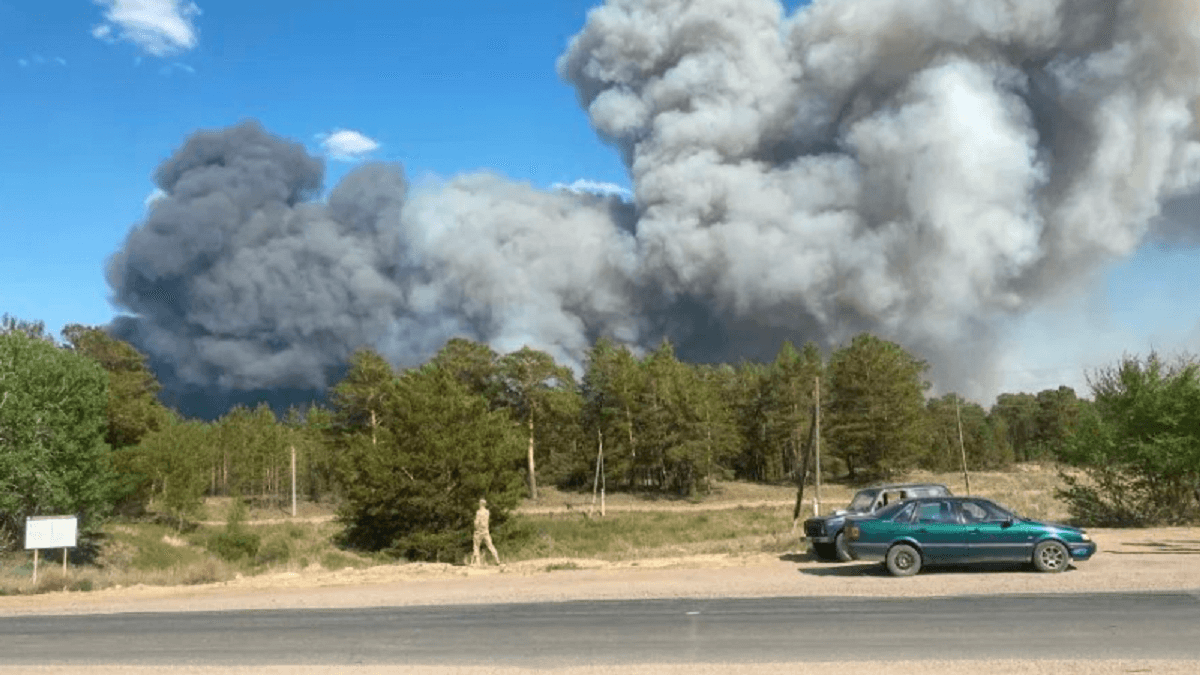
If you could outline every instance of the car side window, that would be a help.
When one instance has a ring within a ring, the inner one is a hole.
[[[957,518],[950,503],[943,501],[921,503],[918,507],[916,517],[918,522],[924,524],[953,523],[957,522]]]
[[[981,505],[974,502],[963,502],[961,506],[963,516],[966,521],[970,523],[981,522],[988,520],[988,512]]]
[[[1008,521],[1012,516],[995,505],[987,501],[964,501],[962,504],[962,513],[967,522],[977,522],[1000,523]]]

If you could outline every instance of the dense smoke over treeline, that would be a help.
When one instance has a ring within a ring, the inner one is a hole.
[[[533,188],[486,172],[459,176],[437,185],[411,187],[397,164],[366,164],[343,179],[320,204],[323,167],[301,147],[251,123],[195,133],[154,175],[163,194],[109,264],[115,302],[127,312],[113,331],[152,356],[170,397],[201,391],[321,391],[335,380],[353,349],[370,345],[398,365],[422,362],[454,335],[484,341],[503,353],[527,344],[575,365],[600,335],[647,349],[668,336],[687,360],[726,361],[773,356],[784,338],[832,347],[865,330],[896,340],[930,360],[937,383],[968,394],[985,386],[997,331],[1011,317],[1112,258],[1129,254],[1151,234],[1195,240],[1186,200],[1200,188],[1200,29],[1198,0],[819,0],[788,15],[778,0],[610,0],[594,10],[557,64],[598,132],[625,160],[633,186],[632,201]]]

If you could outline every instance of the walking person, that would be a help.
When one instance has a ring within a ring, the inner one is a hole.
[[[479,565],[483,563],[480,553],[481,542],[485,544],[495,560],[497,565],[501,565],[496,548],[495,549],[489,532],[490,512],[487,508],[486,499],[480,498],[479,507],[475,515],[474,526],[473,549],[472,565]]]

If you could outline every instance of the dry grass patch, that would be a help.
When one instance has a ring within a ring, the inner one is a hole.
[[[516,517],[494,532],[507,562],[541,561],[559,571],[579,561],[623,562],[712,555],[737,556],[790,553],[807,548],[800,532],[792,531],[792,512],[796,495],[795,486],[729,482],[717,484],[712,492],[692,500],[633,494],[606,495],[607,516],[588,518],[592,494],[543,488],[539,500],[522,503]],[[334,542],[340,528],[329,505],[305,503],[294,520],[279,506],[251,507],[239,532],[250,535],[244,555],[219,556],[213,547],[225,527],[231,504],[227,498],[209,499],[201,516],[213,521],[187,530],[146,522],[115,522],[108,526],[97,564],[70,569],[65,577],[50,565],[40,568],[38,588],[31,584],[31,554],[22,550],[0,556],[0,594],[97,589],[116,587],[207,584],[232,580],[240,576],[363,568],[396,562],[390,558],[339,549]],[[1020,465],[1011,471],[971,473],[972,494],[991,498],[1027,517],[1063,521],[1070,515],[1054,494],[1061,485],[1056,465]],[[1194,554],[1200,543],[1187,535],[1130,546],[1133,550]],[[820,490],[822,514],[847,505],[857,487],[839,483],[825,483]],[[895,482],[934,482],[947,484],[957,494],[967,494],[961,473],[914,472],[896,478]],[[800,518],[811,516],[815,489],[808,486]]]
[[[1070,517],[1066,505],[1055,497],[1056,490],[1063,487],[1058,465],[1046,463],[1017,464],[1011,471],[970,472],[971,495],[985,497],[1007,506],[1021,515],[1039,519],[1064,520]],[[791,510],[796,500],[796,487],[791,484],[769,485],[731,481],[716,483],[711,493],[687,499],[659,495],[618,493],[606,495],[606,511],[613,513],[632,511],[677,511],[710,510],[745,506],[784,508],[790,526]],[[558,513],[587,514],[593,510],[591,491],[565,491],[549,488],[539,488],[539,500],[525,500],[517,512],[523,514],[545,514]],[[928,482],[945,484],[957,495],[968,495],[962,472],[936,473],[925,471],[912,471],[894,478],[887,482]],[[820,512],[827,513],[846,506],[859,487],[841,482],[824,482],[820,489]],[[811,517],[816,489],[812,484],[805,487],[801,518]],[[600,513],[598,503],[594,513]]]

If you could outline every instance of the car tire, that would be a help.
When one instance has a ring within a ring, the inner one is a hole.
[[[834,554],[837,560],[841,562],[851,562],[853,559],[846,545],[844,530],[837,533],[833,546]]]
[[[1041,542],[1035,546],[1033,556],[1033,563],[1038,572],[1053,573],[1063,572],[1069,565],[1071,557],[1066,547],[1058,541],[1049,540]]]
[[[836,549],[834,544],[818,543],[813,543],[811,546],[812,551],[817,558],[824,561],[832,561],[837,559]]]
[[[902,577],[915,575],[920,571],[922,564],[920,552],[910,544],[896,544],[890,548],[886,556],[885,565],[888,570],[893,576]]]

